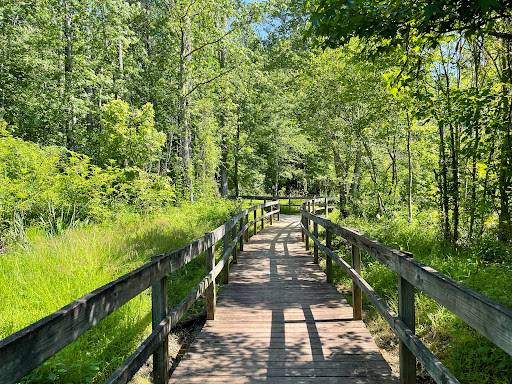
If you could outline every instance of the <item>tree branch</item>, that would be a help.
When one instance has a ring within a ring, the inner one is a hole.
[[[505,39],[510,40],[512,39],[512,33],[507,32],[495,31],[490,31],[489,30],[488,35]]]
[[[236,67],[233,67],[228,70],[221,73],[214,77],[202,82],[198,83],[188,92],[187,92],[185,96],[187,97],[197,89],[202,86],[207,84],[227,74],[233,71]]]
[[[215,44],[219,42],[225,38],[225,37],[234,32],[234,29],[232,29],[225,33],[224,35],[217,39],[213,41],[208,42],[204,44],[199,47],[194,49],[186,55],[185,56],[185,57],[190,56],[194,53],[201,50],[207,46]]]

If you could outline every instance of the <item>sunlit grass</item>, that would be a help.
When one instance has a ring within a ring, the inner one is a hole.
[[[336,215],[331,215],[330,219],[350,228],[354,228],[368,236],[396,249],[406,250],[413,253],[416,259],[429,266],[504,305],[512,307],[512,259],[510,255],[510,248],[486,238],[456,250],[439,240],[437,224],[428,212],[424,212],[410,224],[405,217],[397,216],[391,219],[374,220],[370,221],[356,217],[349,217],[342,220]],[[509,355],[472,329],[450,312],[426,295],[416,290],[416,331],[424,343],[434,352],[461,383],[509,383],[512,376],[512,360]],[[397,292],[397,275],[369,256],[362,254],[362,275],[396,312]],[[398,339],[366,298],[362,298],[365,309],[365,319],[380,346],[396,356],[398,352]],[[335,283],[341,286],[350,302],[351,281],[343,271],[335,265],[333,273]],[[333,243],[350,264],[350,249],[341,239],[335,239]]]
[[[178,248],[212,230],[232,215],[236,209],[237,203],[209,201],[169,209],[163,212],[149,216],[126,213],[113,223],[65,230],[59,237],[49,238],[41,231],[29,230],[29,242],[18,246],[11,245],[10,251],[0,257],[0,339],[48,315],[61,307],[149,261],[152,255]],[[57,382],[69,383],[102,382],[127,358],[150,331],[151,317],[151,297],[149,289],[131,301],[97,325],[26,378],[26,382],[36,383]],[[169,277],[169,305],[176,305],[204,276],[204,258],[199,258]]]

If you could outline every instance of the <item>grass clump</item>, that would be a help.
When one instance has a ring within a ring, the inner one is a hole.
[[[40,229],[27,230],[28,242],[9,246],[9,252],[0,256],[0,339],[5,337],[42,318],[87,293],[150,261],[152,255],[178,248],[220,225],[236,211],[238,205],[234,202],[210,200],[167,209],[161,213],[145,214],[124,212],[117,220],[99,225],[85,225],[63,231],[60,236],[50,237]],[[50,382],[69,383],[102,382],[108,378],[151,331],[151,295],[148,289],[101,322],[24,379],[23,383],[46,383]],[[198,258],[169,277],[169,304],[175,306],[204,276],[204,258]]]
[[[330,219],[350,228],[355,228],[367,236],[393,248],[412,252],[417,260],[429,266],[504,305],[512,307],[512,260],[510,247],[487,237],[456,249],[439,240],[435,215],[424,211],[411,223],[399,215],[389,219],[371,220],[351,216],[341,219],[335,214]],[[422,292],[416,290],[416,332],[429,349],[440,358],[443,363],[461,383],[512,383],[512,360],[508,354],[479,334],[450,312]],[[362,259],[362,275],[387,302],[393,310],[397,311],[397,275],[363,252]],[[365,309],[365,321],[373,332],[379,345],[393,355],[398,355],[398,339],[366,298],[362,298]],[[351,281],[341,269],[335,268],[334,279],[342,288],[345,293],[350,293]],[[333,244],[340,250],[346,261],[350,263],[350,248],[343,240],[337,239]],[[430,382],[425,372],[419,372],[420,382]]]

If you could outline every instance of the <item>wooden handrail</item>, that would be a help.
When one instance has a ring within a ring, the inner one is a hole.
[[[437,383],[459,383],[455,378],[416,336],[404,318],[409,317],[409,313],[401,313],[397,316],[377,294],[358,272],[342,259],[326,245],[322,244],[318,237],[309,231],[309,220],[325,228],[329,244],[332,234],[336,234],[374,258],[396,273],[400,279],[419,289],[460,318],[470,326],[512,356],[512,309],[502,305],[431,268],[414,259],[410,253],[396,250],[369,238],[356,231],[341,226],[308,211],[306,202],[301,207],[301,226],[307,244],[310,237],[317,248],[324,252],[327,257],[335,261],[352,279],[355,284],[364,292],[401,340],[421,363]],[[399,297],[411,296],[410,291],[406,294],[407,284],[398,284],[403,290],[399,292]],[[403,312],[414,312],[414,296],[412,295],[411,309],[399,304]],[[403,357],[401,352],[400,363],[408,358],[406,350]],[[410,372],[401,371],[401,375],[410,376]],[[415,369],[415,364],[412,364],[410,369]]]
[[[106,383],[127,383],[149,357],[165,340],[170,331],[193,304],[209,287],[222,270],[228,273],[229,259],[239,241],[243,241],[245,232],[252,225],[279,212],[279,201],[270,201],[241,211],[220,226],[196,240],[174,251],[153,256],[150,262],[130,272],[84,296],[42,319],[24,328],[0,341],[0,384],[12,384],[17,382],[99,322],[148,288],[160,283],[169,274],[179,269],[206,251],[213,251],[216,243],[220,240],[233,228],[237,228],[235,236],[228,244],[220,261],[208,271],[206,276],[176,308],[155,325],[151,334],[109,379]],[[246,222],[238,231],[237,224],[251,212],[255,212],[254,220]],[[269,207],[278,207],[258,217],[257,211]]]

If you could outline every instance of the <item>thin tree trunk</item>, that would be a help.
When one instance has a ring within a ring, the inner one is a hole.
[[[122,40],[119,41],[118,50],[118,57],[120,76],[119,96],[121,100],[124,100],[124,51],[123,44]]]
[[[370,172],[371,178],[374,184],[377,196],[378,203],[381,216],[385,216],[386,215],[386,211],[382,196],[380,192],[377,178],[376,167],[371,150],[368,145],[363,139],[362,141],[363,145],[367,154],[368,158],[370,162]]]
[[[237,199],[239,196],[239,182],[238,178],[239,164],[239,159],[240,137],[240,124],[237,124],[236,144],[235,147],[235,155],[234,173],[235,195]]]
[[[220,131],[222,132],[221,157],[220,171],[221,177],[221,196],[225,198],[227,197],[229,192],[228,177],[228,159],[229,137],[228,133],[226,131],[226,115],[224,105],[225,99],[223,94],[221,98],[222,109],[220,115]],[[224,44],[221,44],[219,50],[219,70],[220,72],[224,71],[225,65],[225,60],[226,50]],[[238,178],[236,178],[235,186],[236,190],[236,195],[238,198]],[[236,174],[238,170],[236,168],[235,172]],[[225,21],[223,21],[223,25],[225,25]],[[238,163],[236,163],[236,167],[238,167]]]
[[[64,36],[66,44],[65,49],[64,67],[65,89],[65,107],[66,121],[65,125],[66,129],[65,131],[66,147],[73,150],[75,146],[74,139],[74,128],[75,118],[74,113],[73,80],[73,35],[72,24],[73,16],[71,6],[68,0],[65,3],[64,28]]]
[[[194,199],[190,159],[191,139],[189,101],[188,94],[191,87],[190,81],[191,50],[190,19],[188,15],[185,15],[181,28],[181,42],[179,64],[179,114],[178,123],[181,134],[182,179],[183,187],[187,190],[189,199],[192,203]]]
[[[440,144],[439,148],[440,152],[441,172],[440,183],[441,201],[443,216],[444,239],[451,242],[451,231],[450,227],[449,206],[448,183],[448,172],[446,155],[446,151],[444,139],[444,127],[442,122],[439,122],[439,128]]]
[[[499,217],[499,239],[506,242],[512,238],[512,227],[510,207],[511,181],[511,167],[512,161],[511,157],[512,153],[510,146],[512,143],[511,137],[512,113],[512,100],[509,101],[510,91],[510,84],[512,77],[512,68],[510,52],[511,48],[511,41],[502,41],[507,55],[502,58],[502,78],[508,80],[508,84],[502,85],[502,90],[504,101],[504,114],[505,116],[503,137],[501,145],[500,156],[499,183],[500,208]]]
[[[355,195],[357,193],[359,185],[360,177],[360,168],[361,158],[362,152],[360,146],[356,149],[356,155],[353,174],[353,178],[350,189],[350,193],[351,195]]]
[[[346,192],[345,173],[343,169],[343,166],[340,154],[338,149],[335,145],[333,148],[334,166],[338,187],[338,191],[340,198],[339,197],[340,205],[340,212],[344,215],[346,215]]]
[[[412,195],[413,177],[413,165],[412,161],[411,138],[411,124],[409,114],[408,112],[406,116],[407,118],[407,145],[408,167],[408,182],[407,186],[408,200],[408,220],[411,224],[413,215],[412,209],[413,203]]]

